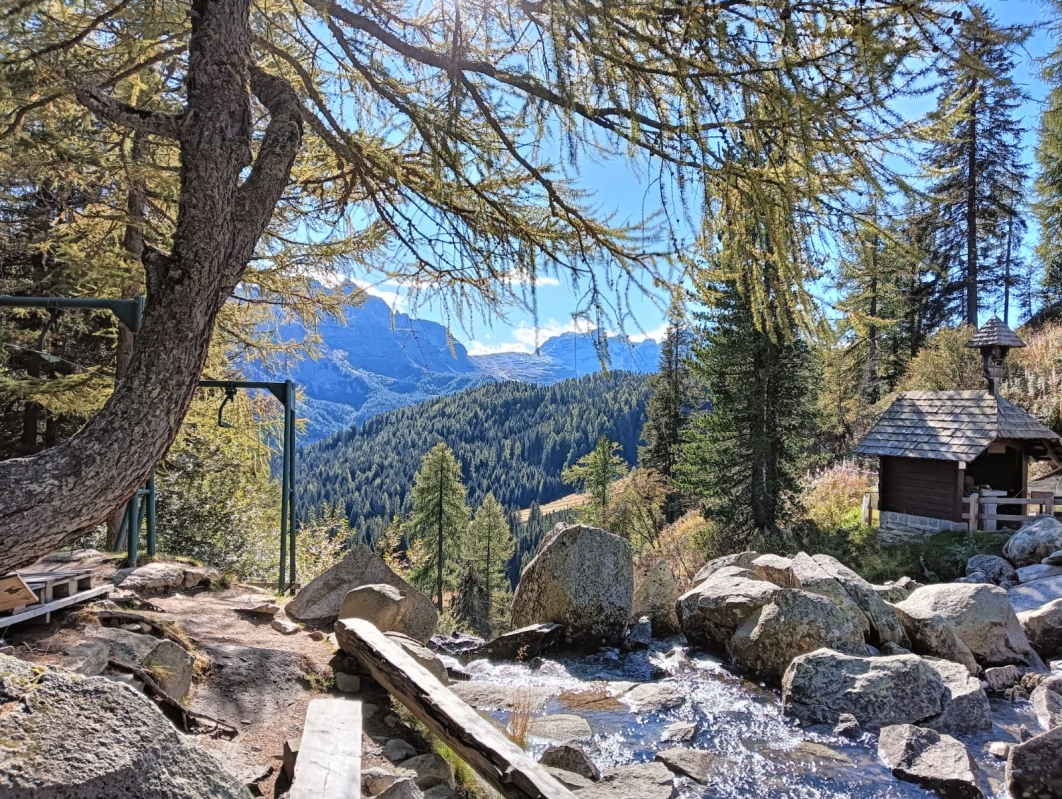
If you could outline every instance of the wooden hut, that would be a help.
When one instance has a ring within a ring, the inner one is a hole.
[[[1002,376],[1004,360],[1009,349],[1026,345],[998,319],[994,319],[978,331],[967,345],[981,350],[988,389],[977,391],[923,391],[902,393],[861,442],[856,452],[880,458],[878,510],[882,528],[920,533],[967,527],[968,497],[974,493],[998,497],[999,506],[1005,505],[1005,498],[1026,498],[1029,461],[1048,459],[1057,463],[1062,455],[1062,437],[996,393]],[[1019,513],[1026,506],[1020,505],[1012,510]]]

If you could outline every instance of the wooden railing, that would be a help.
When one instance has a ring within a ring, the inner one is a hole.
[[[1027,522],[1034,515],[1055,514],[1055,495],[1046,493],[1040,496],[1026,498],[1020,497],[985,497],[975,492],[963,501],[968,507],[968,512],[962,513],[962,518],[968,521],[970,532],[978,531],[980,523],[985,522],[983,530],[994,531],[999,521]],[[1012,514],[988,513],[982,510],[982,506],[991,506],[998,507],[1004,505],[1012,506],[1019,505],[1028,511],[1035,507],[1039,508],[1037,513]]]

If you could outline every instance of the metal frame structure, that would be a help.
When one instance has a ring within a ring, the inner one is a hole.
[[[295,385],[290,379],[282,382],[199,380],[199,388],[222,388],[227,392],[239,389],[263,389],[268,391],[284,405],[284,421],[282,445],[282,475],[280,562],[278,587],[281,593],[296,580],[295,486]],[[219,424],[221,419],[219,409]]]
[[[281,593],[296,580],[295,517],[295,388],[292,380],[281,382],[200,380],[199,388],[224,388],[229,398],[238,389],[265,389],[284,405],[284,422],[282,448],[282,483],[280,561],[278,586]],[[140,331],[146,301],[144,297],[120,299],[0,296],[0,307],[44,308],[50,310],[75,309],[107,309],[134,334]],[[136,566],[140,532],[146,520],[148,554],[154,556],[156,549],[155,502],[155,480],[153,476],[127,503],[116,544],[119,552],[127,542],[128,566]]]

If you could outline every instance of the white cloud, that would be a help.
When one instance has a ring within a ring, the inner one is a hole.
[[[404,312],[407,308],[408,299],[397,291],[392,291],[381,288],[381,286],[386,286],[386,283],[374,284],[368,281],[356,279],[351,279],[350,282],[357,286],[367,294],[384,300],[392,310]]]
[[[542,326],[529,326],[525,324],[511,330],[511,336],[529,352],[533,352],[536,346],[553,337],[572,332],[587,333],[597,328],[596,323],[583,319],[572,319],[565,322],[559,322],[554,319],[550,319]]]
[[[527,354],[530,351],[526,349],[521,345],[513,342],[506,342],[494,344],[472,340],[466,346],[469,356],[476,356],[515,352]]]
[[[664,322],[658,327],[642,333],[629,334],[629,338],[632,343],[640,343],[645,341],[651,339],[659,343],[663,340],[667,333],[668,323]]]

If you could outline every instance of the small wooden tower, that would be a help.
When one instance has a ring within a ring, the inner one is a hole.
[[[1029,461],[1048,459],[1058,464],[1062,455],[1062,438],[1030,415],[997,394],[1008,351],[1026,344],[997,317],[978,330],[966,346],[981,350],[988,391],[922,391],[901,393],[857,447],[857,453],[879,457],[879,514],[882,528],[921,534],[965,527],[966,498],[975,491],[995,491],[1000,498],[1026,497]]]

